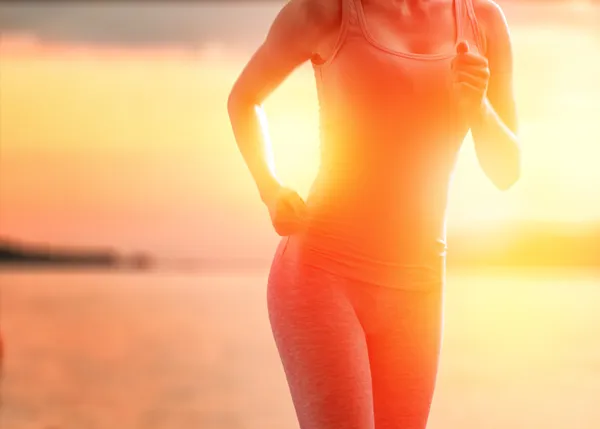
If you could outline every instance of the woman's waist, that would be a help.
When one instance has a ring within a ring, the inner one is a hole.
[[[309,247],[327,252],[339,253],[390,262],[406,260],[423,255],[439,255],[445,252],[445,213],[431,213],[425,214],[415,211],[377,210],[373,211],[366,207],[349,211],[313,206],[309,205],[305,226],[302,236],[303,240]]]

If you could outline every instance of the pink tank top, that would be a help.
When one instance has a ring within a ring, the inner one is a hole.
[[[302,262],[350,279],[397,288],[420,288],[443,283],[446,247],[445,220],[448,190],[459,149],[469,127],[458,114],[451,86],[450,64],[455,53],[429,55],[398,52],[388,48],[369,34],[361,0],[343,0],[343,19],[339,40],[333,55],[323,64],[314,64],[320,110],[321,138],[321,160],[319,172],[308,197],[309,219],[306,231],[289,239],[296,244]],[[471,0],[454,0],[457,40],[467,40],[470,46],[481,51],[482,44]]]

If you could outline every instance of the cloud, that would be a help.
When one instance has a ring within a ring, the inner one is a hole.
[[[34,34],[38,39],[64,42],[136,45],[177,44],[192,46],[202,45],[206,43],[259,43],[264,37],[270,24],[283,2],[274,1],[261,3],[245,2],[194,3],[190,2],[171,3],[166,2],[117,2],[105,4],[97,3],[28,2],[0,3],[0,30],[1,34],[22,33]]]

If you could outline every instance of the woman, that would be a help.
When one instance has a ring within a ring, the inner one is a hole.
[[[511,44],[503,12],[490,0],[290,0],[277,16],[264,43],[250,60],[230,94],[228,109],[236,140],[269,213],[276,232],[283,237],[273,262],[268,282],[268,305],[270,319],[301,429],[425,429],[433,395],[440,347],[442,303],[445,261],[445,214],[449,184],[461,142],[470,128],[482,169],[499,189],[508,189],[520,176],[520,158],[513,97]],[[313,62],[318,90],[321,126],[321,166],[306,203],[297,193],[281,185],[269,167],[267,149],[260,130],[257,107],[300,63]]]

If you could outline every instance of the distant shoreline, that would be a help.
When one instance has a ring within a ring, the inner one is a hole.
[[[448,267],[473,269],[480,268],[549,268],[554,267],[577,268],[600,268],[600,224],[578,225],[566,225],[536,222],[526,223],[488,230],[480,229],[456,233],[449,232],[447,260]],[[41,245],[28,244],[16,239],[0,239],[0,270],[45,270],[144,271],[171,272],[197,274],[246,272],[269,269],[272,254],[268,253],[247,257],[229,258],[225,255],[220,257],[188,257],[184,258],[160,257],[144,252],[136,252],[126,255],[112,249],[69,248],[45,244]]]
[[[153,259],[147,254],[139,252],[128,256],[122,255],[111,249],[102,249],[64,248],[48,245],[35,245],[6,240],[0,240],[0,269],[4,267],[35,268],[73,268],[132,269],[149,269],[153,264]]]

